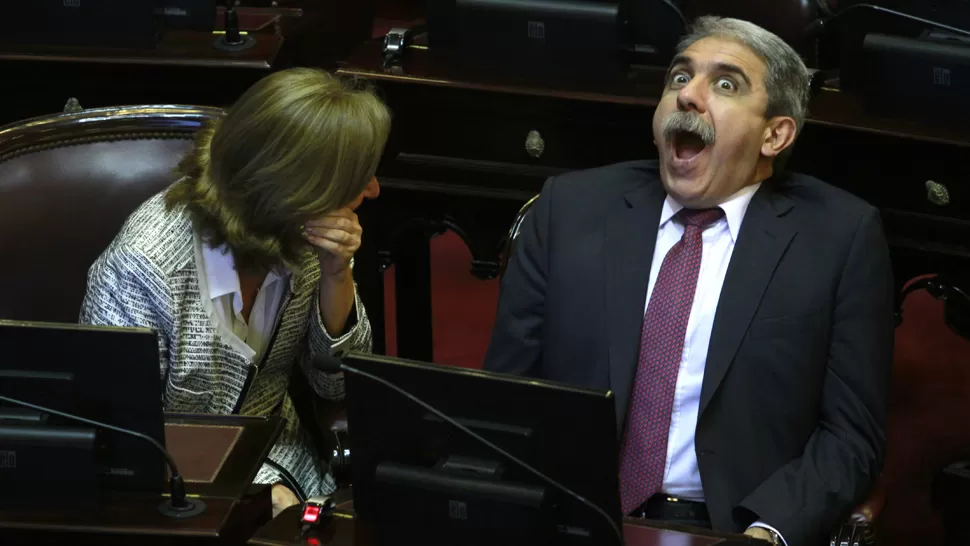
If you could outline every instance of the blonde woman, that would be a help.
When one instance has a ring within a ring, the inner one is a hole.
[[[159,333],[164,410],[178,412],[284,416],[288,424],[256,478],[256,483],[272,484],[274,515],[303,497],[332,492],[334,481],[301,425],[288,392],[289,381],[308,381],[317,395],[333,401],[343,397],[343,377],[315,372],[308,364],[315,355],[341,349],[370,350],[370,327],[352,277],[352,258],[360,243],[362,231],[353,209],[380,192],[374,174],[389,132],[391,114],[374,94],[324,72],[310,69],[291,69],[271,74],[247,90],[223,118],[200,131],[193,150],[180,162],[174,184],[146,202],[131,215],[113,242],[91,267],[80,319],[83,323],[154,328]]]

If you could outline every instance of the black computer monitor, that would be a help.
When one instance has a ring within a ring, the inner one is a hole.
[[[158,341],[154,330],[142,329],[0,320],[0,395],[32,403],[148,435],[164,445],[164,433]],[[166,468],[163,455],[147,441],[112,431],[102,430],[0,401],[0,509],[26,509],[48,507],[54,498],[82,509],[96,507],[104,492],[163,493],[166,482]]]
[[[2,1],[4,20],[17,22],[5,26],[0,33],[0,43],[21,45],[26,44],[111,48],[154,49],[159,40],[162,19],[160,2],[155,0],[31,0],[29,1]]]
[[[684,34],[686,22],[677,0],[425,0],[428,46],[434,51],[455,52],[471,72],[496,67],[513,74],[525,70],[540,77],[570,74],[572,79],[599,81],[605,75],[626,77],[629,65],[668,65],[678,41]]]
[[[158,0],[162,3],[163,23],[165,29],[189,30],[203,32],[211,32],[215,27],[217,3],[225,3],[218,0]]]
[[[619,542],[607,518],[522,469],[400,394],[367,377],[346,373],[347,413],[352,456],[354,507],[360,518],[373,521],[383,543],[469,545],[554,544],[613,545]],[[384,379],[414,395],[601,508],[618,527],[621,522],[618,488],[617,432],[613,394],[514,376],[351,352],[343,363]]]

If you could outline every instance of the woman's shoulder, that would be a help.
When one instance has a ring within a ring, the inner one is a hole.
[[[136,254],[160,269],[159,274],[168,275],[183,268],[194,257],[194,244],[192,224],[182,206],[168,209],[164,201],[164,190],[150,198],[136,209],[127,219],[107,252],[114,250],[128,254]]]

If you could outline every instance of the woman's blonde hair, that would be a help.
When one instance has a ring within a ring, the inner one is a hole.
[[[352,203],[373,179],[390,131],[390,112],[376,95],[357,81],[342,79],[317,69],[295,68],[272,73],[249,88],[221,119],[210,123],[198,132],[194,148],[181,161],[176,170],[181,179],[168,190],[164,199],[169,210],[184,205],[197,231],[211,247],[228,246],[233,253],[237,270],[263,271],[282,266],[297,268],[307,247],[301,228],[307,221]]]

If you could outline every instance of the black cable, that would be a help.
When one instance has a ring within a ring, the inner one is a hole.
[[[970,31],[951,26],[935,21],[877,5],[864,3],[850,5],[827,18],[815,20],[806,27],[805,32],[806,36],[814,36],[820,33],[831,22],[849,12],[855,9],[866,9],[913,21],[941,29],[967,37],[970,37]]]
[[[681,22],[684,27],[688,26],[687,25],[687,21],[682,12],[676,4],[674,4],[672,0],[661,0],[667,6],[677,15]]]
[[[391,389],[473,438],[485,445],[503,457],[518,465],[549,485],[564,492],[576,500],[590,508],[609,522],[621,545],[624,544],[623,531],[605,511],[590,501],[540,472],[528,464],[512,455],[429,404],[423,401],[394,384],[380,377],[345,364],[341,363],[340,368],[345,371],[365,377]]]

